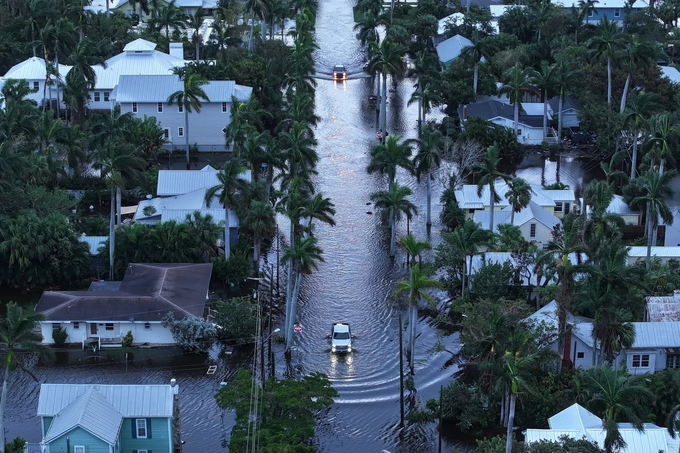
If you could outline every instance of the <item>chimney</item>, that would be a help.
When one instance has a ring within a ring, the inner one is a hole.
[[[170,43],[169,46],[169,54],[172,56],[183,60],[184,58],[183,44],[181,43]]]
[[[679,303],[680,303],[680,290],[674,290],[673,295],[674,302]]]

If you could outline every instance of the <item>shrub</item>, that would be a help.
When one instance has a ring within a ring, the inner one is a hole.
[[[123,347],[131,347],[133,343],[134,339],[134,338],[131,331],[128,331],[126,335],[123,337],[122,342]]]
[[[54,343],[57,347],[61,347],[65,345],[68,335],[67,331],[63,328],[60,327],[60,328],[53,330],[52,335],[54,342]]]
[[[180,320],[175,320],[173,312],[169,312],[162,320],[162,327],[169,328],[176,343],[188,352],[197,353],[202,353],[206,352],[210,349],[217,338],[217,330],[214,324],[208,322],[202,318],[195,318]]]
[[[232,285],[237,288],[251,275],[252,267],[252,263],[247,253],[243,251],[237,250],[231,253],[229,259],[225,259],[223,255],[218,257],[213,261],[213,276],[226,287]]]
[[[24,447],[26,443],[25,439],[21,437],[15,437],[11,442],[5,441],[5,453],[24,453]]]
[[[257,316],[256,315],[256,306],[248,296],[234,298],[218,301],[216,305],[217,315],[215,320],[217,325],[221,327],[218,330],[218,335],[221,340],[233,341],[239,344],[247,344],[253,342],[256,329]]]
[[[145,206],[143,210],[143,214],[146,216],[151,216],[155,214],[156,212],[156,211],[155,207],[151,206]]]

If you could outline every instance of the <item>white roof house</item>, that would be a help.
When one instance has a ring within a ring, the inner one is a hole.
[[[678,71],[675,67],[669,66],[660,66],[659,68],[663,77],[667,78],[673,82],[674,83],[680,83],[680,71]]]
[[[4,76],[0,77],[0,89],[9,80],[25,80],[28,88],[34,91],[26,96],[26,98],[34,101],[41,105],[44,96],[48,99],[56,99],[56,83],[57,77],[53,75],[49,79],[54,83],[45,90],[46,71],[46,67],[44,59],[36,57],[32,57],[11,67]],[[65,77],[71,69],[71,66],[59,64],[59,84],[62,85]]]
[[[450,15],[443,18],[438,21],[438,35],[442,35],[446,32],[447,26],[450,24],[454,26],[462,24],[465,17],[463,13],[454,13]]]
[[[578,404],[574,404],[549,419],[549,429],[527,429],[524,442],[530,443],[543,441],[558,441],[560,437],[566,436],[576,439],[584,438],[589,441],[597,443],[600,448],[604,448],[604,441],[606,434],[601,419]],[[656,453],[663,452],[667,453],[677,451],[679,442],[668,434],[666,429],[650,423],[644,423],[644,431],[639,431],[629,423],[618,423],[619,430],[626,444],[626,448],[620,449],[621,453]]]
[[[163,170],[159,171],[157,187],[157,194],[162,197],[167,196],[185,194],[203,188],[209,188],[215,186],[219,183],[218,175],[219,171],[209,165],[200,170],[193,170],[189,171],[181,170]],[[241,179],[250,182],[252,177],[249,170],[240,175]]]
[[[444,65],[448,65],[454,59],[461,55],[463,49],[473,45],[470,40],[460,35],[456,35],[440,43],[435,47],[440,60]],[[482,58],[481,62],[484,62],[484,58]]]
[[[148,102],[166,102],[171,94],[183,90],[183,83],[179,76],[172,74],[142,76],[125,74],[119,77],[117,87],[112,97],[117,103]],[[240,101],[248,101],[252,92],[252,88],[238,85],[233,81],[221,81],[210,81],[201,87],[211,102],[230,102],[233,95]]]
[[[530,201],[529,205],[520,211],[515,213],[513,225],[518,226],[522,226],[529,222],[534,221],[541,223],[550,229],[561,223],[560,219],[533,201]],[[494,232],[498,232],[498,224],[507,224],[511,223],[512,207],[508,206],[499,211],[494,211]],[[490,223],[490,211],[479,210],[474,213],[473,219],[476,223],[480,223],[482,228],[489,229]]]
[[[680,260],[680,246],[669,246],[665,247],[659,246],[652,246],[650,254],[652,258],[659,258],[663,263],[667,263],[671,259]],[[647,247],[643,246],[634,246],[629,248],[627,264],[632,265],[641,260],[646,260],[647,252]]]
[[[476,185],[464,185],[462,188],[455,191],[455,195],[461,209],[484,209],[490,207],[490,190],[488,186],[484,187],[480,196],[478,194]],[[532,184],[531,201],[542,207],[555,207],[557,202],[574,202],[576,199],[573,190],[548,190],[539,185]],[[510,205],[505,195],[508,191],[508,185],[500,180],[495,183],[495,190],[501,200],[494,205],[498,207],[505,207]]]

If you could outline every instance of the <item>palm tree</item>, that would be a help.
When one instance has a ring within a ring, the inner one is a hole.
[[[580,72],[580,70],[574,66],[567,59],[562,59],[557,62],[558,66],[555,78],[555,87],[559,94],[558,109],[558,145],[561,145],[562,133],[562,123],[563,103],[567,88],[571,85]]]
[[[307,229],[311,236],[313,229],[313,220],[318,220],[331,226],[335,226],[335,222],[333,218],[336,212],[334,204],[331,202],[330,198],[324,198],[322,194],[320,193],[305,202],[300,211],[300,218],[309,218]]]
[[[187,171],[190,167],[189,144],[189,132],[188,115],[194,110],[199,114],[202,106],[201,101],[211,102],[202,87],[210,83],[202,75],[193,71],[192,68],[187,69],[182,78],[183,88],[171,94],[167,101],[168,105],[172,105],[176,103],[184,112],[184,120],[185,128],[184,132],[186,149]]]
[[[473,87],[475,98],[477,94],[478,80],[478,74],[479,64],[483,59],[485,54],[489,55],[495,51],[495,47],[487,37],[483,35],[475,28],[472,33],[471,39],[472,45],[462,49],[461,53],[461,57],[467,58],[471,58],[474,63],[474,68]]]
[[[289,273],[293,276],[289,278],[289,282],[292,280],[294,284],[291,294],[286,306],[286,352],[289,352],[292,346],[293,333],[296,311],[296,306],[300,288],[302,274],[310,274],[313,269],[318,269],[318,262],[324,262],[322,255],[322,250],[317,244],[317,238],[313,236],[309,236],[301,238],[285,252],[283,259],[283,263],[290,262]]]
[[[309,170],[314,168],[319,159],[318,155],[315,149],[317,142],[311,134],[308,124],[300,122],[296,122],[286,131],[279,134],[281,152],[287,164],[288,174],[291,178],[302,177],[307,174]]]
[[[504,194],[512,208],[511,215],[511,220],[510,224],[514,226],[514,215],[526,207],[530,203],[533,190],[530,184],[525,180],[519,177],[515,177],[508,181],[508,191]]]
[[[267,0],[249,0],[245,3],[244,8],[251,13],[249,38],[248,45],[248,50],[250,53],[252,49],[252,45],[254,34],[254,25],[256,17],[264,21],[269,14],[269,6]],[[264,28],[263,26],[261,32],[264,37]]]
[[[501,172],[498,167],[500,163],[499,151],[497,145],[492,145],[487,149],[487,153],[483,156],[482,161],[475,163],[473,167],[481,176],[477,184],[477,195],[481,197],[485,186],[489,186],[490,216],[489,230],[493,233],[494,229],[495,202],[500,201],[500,197],[495,190],[495,181],[500,178],[504,181],[508,181],[511,176]]]
[[[551,15],[555,7],[553,3],[548,0],[541,0],[541,2],[534,4],[531,8],[530,12],[532,16],[533,21],[538,32],[537,35],[537,42],[540,43],[542,35],[542,30],[546,22]]]
[[[40,321],[44,321],[45,317],[41,314],[35,313],[31,310],[25,310],[15,302],[10,302],[7,306],[7,313],[5,317],[0,318],[0,344],[3,348],[4,362],[5,367],[3,384],[0,399],[0,451],[5,452],[5,413],[8,387],[10,380],[10,374],[13,370],[20,369],[32,376],[37,382],[38,380],[25,366],[23,362],[26,353],[37,354],[39,358],[45,358],[53,355],[52,351],[42,343],[43,338],[41,333],[36,330]]]
[[[472,269],[472,260],[473,256],[479,254],[481,249],[491,245],[493,238],[493,232],[483,229],[477,223],[467,218],[463,224],[451,232],[443,234],[443,239],[462,257],[461,298],[464,300],[466,283],[466,275],[468,282],[471,275]],[[470,265],[468,267],[468,256]]]
[[[377,27],[381,25],[381,21],[374,13],[369,11],[370,12],[365,12],[361,20],[354,25],[354,30],[358,31],[358,38],[360,41],[362,46],[372,43],[376,43],[380,40],[377,31]]]
[[[604,443],[605,452],[610,453],[625,448],[626,444],[618,428],[618,421],[628,421],[640,431],[644,430],[644,422],[648,412],[648,408],[654,399],[653,395],[644,383],[644,376],[637,376],[629,375],[623,371],[613,370],[609,362],[599,366],[591,367],[582,373],[584,382],[589,390],[589,397],[588,406],[594,413],[603,419],[603,427],[606,432]]]
[[[630,177],[635,179],[637,168],[637,160],[639,136],[642,130],[648,129],[648,118],[659,109],[659,105],[657,101],[658,96],[655,93],[647,92],[643,90],[633,94],[624,112],[624,127],[627,127],[633,140],[633,151]]]
[[[259,266],[260,248],[262,239],[270,236],[274,233],[276,226],[275,215],[274,210],[271,204],[265,201],[253,200],[250,205],[244,216],[243,222],[248,230],[252,232],[254,240],[253,260],[255,275],[259,275]]]
[[[594,59],[603,59],[607,61],[608,81],[607,103],[611,106],[612,90],[612,64],[619,51],[625,47],[625,36],[616,22],[610,22],[605,16],[599,23],[596,28],[596,34],[587,43],[587,47],[591,50],[591,54]]]
[[[674,440],[680,432],[680,421],[678,418],[678,412],[680,412],[680,404],[675,404],[669,412],[665,420],[665,426],[671,436]]]
[[[230,227],[229,222],[229,214],[228,210],[237,204],[236,194],[244,190],[247,183],[241,176],[247,169],[239,158],[234,157],[223,165],[217,175],[219,183],[216,185],[206,190],[205,199],[206,206],[209,208],[215,196],[219,196],[218,200],[225,210],[227,223],[225,227],[226,234],[225,249],[226,258],[229,258],[230,254],[229,231]]]
[[[405,186],[401,186],[396,180],[390,190],[377,192],[371,195],[371,199],[377,207],[385,210],[389,210],[389,221],[391,233],[390,236],[390,257],[395,255],[396,223],[401,220],[402,215],[406,215],[407,219],[411,219],[414,214],[417,214],[417,208],[407,197],[413,194],[411,189]]]
[[[409,106],[417,101],[422,112],[422,119],[421,124],[426,123],[426,114],[430,112],[433,107],[441,104],[443,100],[439,93],[433,88],[429,82],[426,83],[424,88],[417,89],[411,96],[407,104]]]
[[[545,60],[541,62],[540,71],[535,72],[531,80],[531,84],[540,91],[543,98],[544,107],[543,116],[543,141],[547,141],[548,117],[548,108],[549,92],[555,88],[555,81],[557,69],[557,64],[550,64]]]
[[[195,48],[195,61],[199,62],[199,53],[202,36],[200,34],[201,26],[202,28],[204,22],[204,18],[206,14],[205,10],[200,6],[193,14],[188,16],[188,20],[187,24],[192,31],[192,40],[194,44]]]
[[[626,107],[626,103],[631,80],[633,72],[642,69],[645,75],[652,65],[656,63],[656,56],[660,53],[658,48],[653,42],[642,39],[636,35],[628,37],[629,41],[625,46],[621,60],[623,68],[627,71],[627,75],[620,106],[620,114],[623,114]]]
[[[579,12],[579,20],[581,17],[585,17],[586,25],[590,24],[589,23],[589,18],[591,13],[596,14],[597,10],[595,7],[595,5],[600,2],[597,0],[579,0],[578,4]]]
[[[440,166],[442,147],[444,143],[444,136],[440,131],[431,129],[426,125],[422,125],[420,138],[412,141],[417,145],[418,151],[413,160],[413,166],[419,181],[424,174],[427,182],[427,227],[431,226],[431,200],[432,196],[431,191],[431,181],[433,177],[432,173]]]
[[[185,16],[181,9],[175,4],[175,0],[171,0],[168,4],[159,6],[156,12],[155,7],[156,15],[154,21],[161,29],[165,27],[165,34],[166,40],[169,40],[169,31],[171,27],[174,30],[184,30],[186,26]]]
[[[369,43],[369,53],[371,57],[368,63],[368,67],[369,73],[374,74],[379,70],[382,74],[382,86],[380,115],[381,119],[380,124],[380,129],[384,135],[387,131],[386,120],[387,75],[391,75],[393,78],[400,79],[404,73],[404,64],[402,59],[405,49],[400,45],[384,39],[380,45],[375,42]]]
[[[534,76],[535,71],[530,68],[522,68],[519,63],[506,71],[505,76],[508,82],[500,87],[498,91],[499,95],[507,94],[511,104],[514,104],[514,132],[518,136],[519,124],[519,116],[523,94],[533,90],[533,86],[530,79]]]
[[[676,115],[668,113],[661,113],[653,115],[650,119],[649,135],[647,138],[647,144],[651,150],[652,162],[657,158],[660,159],[659,173],[663,174],[666,160],[674,161],[674,156],[677,152],[678,148],[678,142],[680,139],[680,129],[676,123]]]
[[[413,375],[415,362],[415,342],[417,334],[418,310],[418,304],[423,297],[433,309],[437,308],[436,303],[432,297],[426,290],[432,288],[442,288],[443,286],[441,282],[429,279],[426,272],[418,266],[413,266],[411,270],[409,281],[399,281],[397,285],[397,289],[395,293],[395,299],[405,293],[409,295],[409,331],[410,329],[408,350],[410,358],[409,359],[411,371]]]
[[[409,141],[400,144],[401,136],[389,136],[386,143],[375,146],[371,152],[371,160],[366,170],[370,174],[377,172],[388,176],[390,191],[395,181],[397,169],[400,167],[405,169],[410,172],[412,169],[412,163],[409,159],[412,152]]]
[[[96,84],[96,75],[93,66],[99,65],[105,69],[106,63],[102,57],[96,55],[96,44],[88,39],[84,39],[76,45],[67,62],[72,67],[66,77],[67,86],[66,91],[78,86],[82,89],[71,91],[75,94],[76,113],[76,123],[83,124],[85,117],[85,102],[89,97],[89,91],[93,90]]]
[[[669,185],[670,181],[676,173],[673,169],[662,174],[649,170],[643,177],[642,186],[644,194],[635,198],[631,204],[641,206],[646,203],[647,209],[647,244],[646,267],[649,270],[651,259],[651,248],[653,245],[653,230],[657,227],[659,216],[666,223],[671,224],[673,220],[673,216],[665,201],[666,198],[672,197],[673,192]]]
[[[432,249],[431,245],[429,241],[419,241],[412,233],[407,236],[401,236],[400,239],[399,246],[407,252],[407,263],[409,267],[411,267],[416,264],[416,259],[421,260],[420,266],[422,267],[422,259],[421,255],[423,251]]]

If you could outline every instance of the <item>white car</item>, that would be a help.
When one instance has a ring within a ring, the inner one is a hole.
[[[331,348],[332,352],[352,352],[352,337],[350,328],[349,324],[345,323],[336,323],[332,325],[331,340]]]

